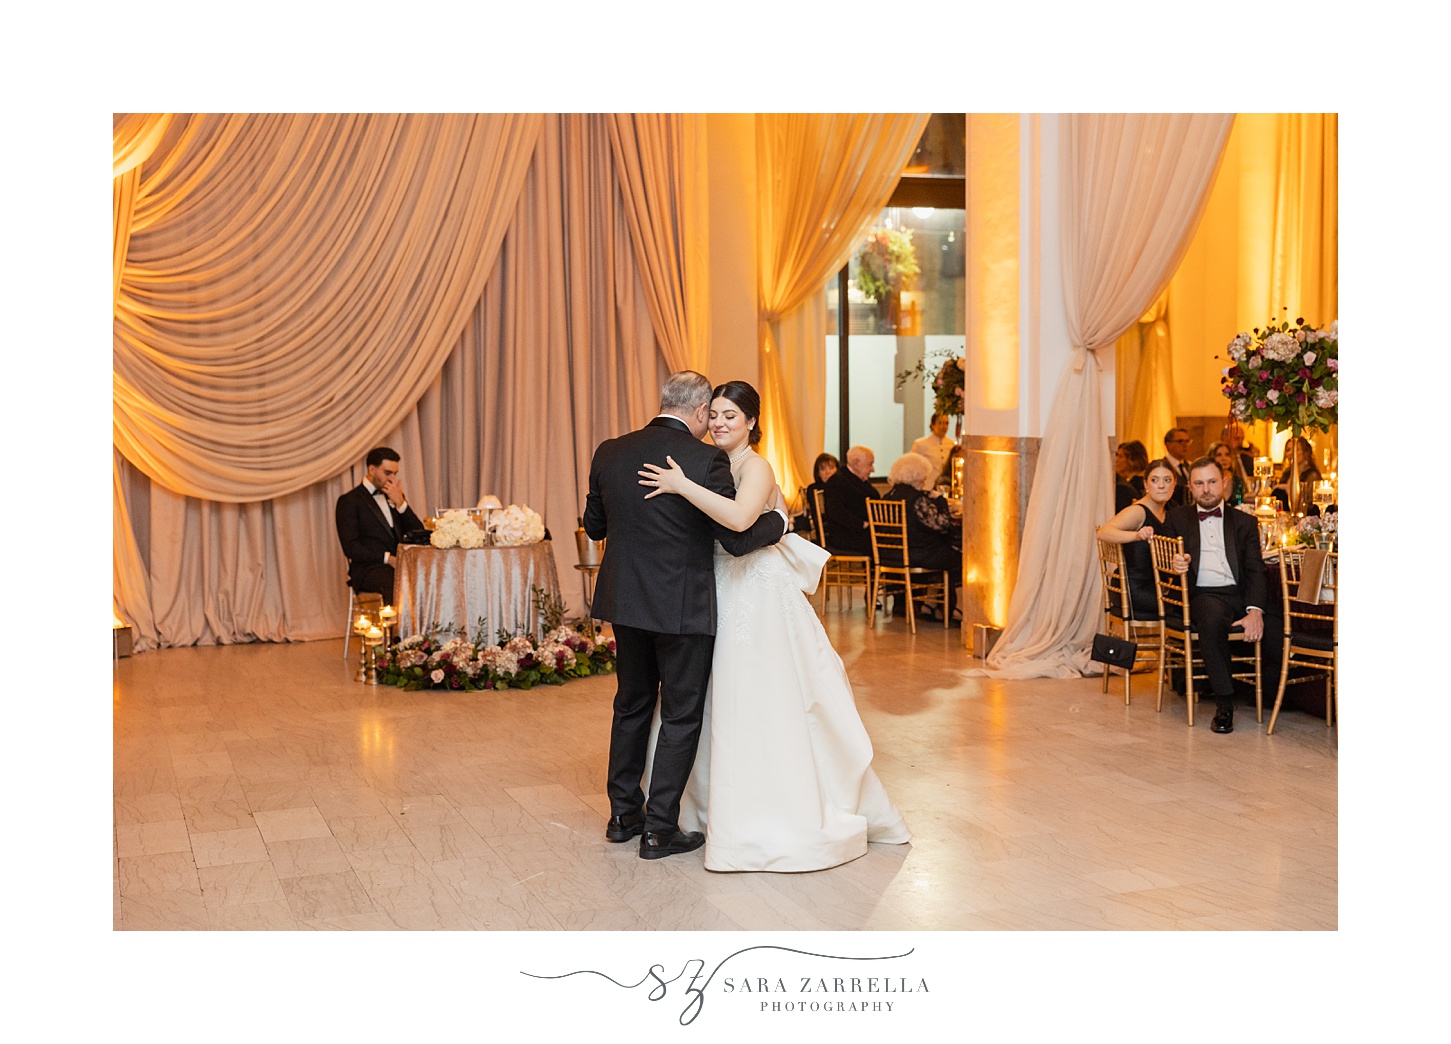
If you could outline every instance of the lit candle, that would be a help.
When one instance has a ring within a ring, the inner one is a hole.
[[[372,626],[366,633],[367,644],[380,644],[382,640],[382,631],[376,626]]]
[[[355,633],[363,634],[367,631],[371,624],[368,618],[364,615],[360,615],[355,623],[354,628]]]
[[[398,615],[396,610],[391,606],[384,606],[381,610],[379,614],[381,621],[385,624],[391,623]]]

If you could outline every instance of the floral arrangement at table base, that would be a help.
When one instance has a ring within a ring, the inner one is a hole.
[[[580,631],[561,626],[548,631],[538,643],[526,635],[510,637],[497,644],[484,644],[482,637],[456,636],[442,641],[437,634],[412,635],[393,645],[388,651],[382,670],[382,683],[408,691],[435,689],[468,692],[516,688],[528,690],[537,684],[560,685],[570,679],[614,672],[616,659],[614,638],[600,637],[594,640]]]

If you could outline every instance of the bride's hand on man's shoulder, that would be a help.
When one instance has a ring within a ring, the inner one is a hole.
[[[664,467],[647,462],[637,474],[641,476],[638,484],[655,488],[646,495],[645,499],[650,499],[662,493],[681,493],[688,480],[683,470],[668,454],[666,460],[668,466]]]

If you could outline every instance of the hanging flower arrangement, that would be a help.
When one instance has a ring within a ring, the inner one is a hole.
[[[934,413],[949,416],[956,416],[965,413],[964,398],[965,376],[965,359],[961,357],[950,357],[945,361],[933,382],[934,397]]]
[[[862,295],[879,303],[891,294],[911,289],[921,269],[916,258],[911,229],[875,229],[868,233],[864,242],[856,257],[858,269],[855,282]]]
[[[1338,319],[1322,330],[1307,326],[1301,317],[1292,326],[1287,319],[1250,334],[1239,332],[1227,347],[1232,364],[1222,370],[1222,394],[1231,401],[1230,413],[1237,421],[1268,420],[1298,436],[1307,429],[1325,431],[1338,420]]]

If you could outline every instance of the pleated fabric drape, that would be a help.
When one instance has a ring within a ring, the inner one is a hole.
[[[783,319],[803,306],[824,311],[823,286],[845,262],[855,244],[887,202],[931,114],[758,114],[756,118],[758,183],[758,331],[763,437],[760,449],[774,467],[779,485],[789,496],[811,480],[810,463],[821,447],[822,431],[804,432],[801,418],[824,416],[825,341],[819,324],[798,316],[785,326],[793,333],[792,343],[782,343]]]
[[[608,121],[612,147],[639,269],[642,274],[657,337],[671,370],[691,369],[709,374],[708,207],[704,117],[696,114],[612,114]]]
[[[654,414],[666,365],[654,328],[613,156],[609,120],[602,116],[542,116],[491,267],[446,357],[405,416],[388,426],[376,411],[364,443],[391,445],[401,453],[403,487],[419,513],[474,504],[484,492],[540,510],[552,532],[559,576],[572,611],[582,610],[582,592],[571,534],[580,511],[590,455],[598,441],[644,423]],[[335,499],[362,479],[361,452],[334,475],[284,495],[241,504],[198,498],[169,489],[117,454],[117,547],[123,530],[131,535],[135,556],[116,555],[117,612],[136,628],[139,647],[339,637],[347,602],[346,569],[332,522]]]
[[[480,295],[517,200],[542,122],[540,115],[181,115],[173,120],[136,190],[114,324],[114,438],[123,455],[147,475],[178,492],[216,502],[245,503],[280,497],[339,473],[369,448],[378,423],[395,424],[411,411],[455,344]]]
[[[1092,528],[1112,513],[1112,475],[1104,424],[1097,352],[1108,347],[1143,314],[1172,278],[1202,216],[1234,117],[1226,114],[1075,114],[1061,117],[1060,232],[1065,301],[1072,355],[1061,377],[1042,440],[1022,537],[1018,572],[1005,629],[986,662],[991,674],[1002,677],[1066,677],[1090,670],[1087,649],[1100,621],[1097,567]]]

